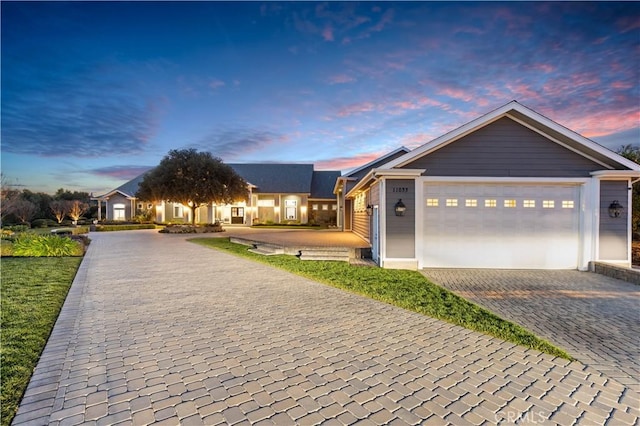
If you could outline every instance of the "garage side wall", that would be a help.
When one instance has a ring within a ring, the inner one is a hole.
[[[466,176],[489,177],[590,177],[590,172],[600,170],[602,166],[554,142],[508,118],[501,119],[408,164],[404,168],[426,169],[425,176]]]
[[[626,205],[628,197],[628,181],[601,181],[600,194],[599,253],[599,260],[622,261],[628,260],[628,231],[627,227],[629,210],[630,206]],[[608,211],[609,206],[615,199],[625,207],[620,217],[615,218],[611,218]]]
[[[386,181],[385,189],[386,201],[384,208],[386,213],[386,258],[415,258],[415,231],[416,209],[415,180],[401,179],[390,179]],[[407,208],[404,216],[395,216],[395,205],[400,198]]]

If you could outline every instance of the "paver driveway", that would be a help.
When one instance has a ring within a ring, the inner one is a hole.
[[[362,419],[362,424],[507,424],[518,419],[538,424],[634,424],[638,422],[638,394],[581,363],[571,363],[432,319],[341,291],[265,266],[187,242],[183,236],[159,234],[153,231],[91,234],[93,241],[27,391],[14,423],[19,424],[187,424],[350,424]]]
[[[508,270],[470,269],[465,270],[443,269],[425,269],[422,273],[433,281],[489,309],[503,317],[519,324],[563,348],[575,358],[639,392],[640,388],[640,286],[593,273],[565,270]]]

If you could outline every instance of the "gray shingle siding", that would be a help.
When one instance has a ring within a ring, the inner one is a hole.
[[[490,177],[589,177],[591,171],[603,169],[603,166],[556,143],[512,120],[504,117],[458,140],[414,161],[402,168],[426,169],[424,176],[467,176]]]

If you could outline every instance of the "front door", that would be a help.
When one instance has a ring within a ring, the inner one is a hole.
[[[234,224],[243,224],[244,222],[244,208],[242,207],[232,207],[231,210],[231,223]]]

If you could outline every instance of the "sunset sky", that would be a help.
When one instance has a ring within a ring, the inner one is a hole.
[[[377,2],[281,2],[1,2],[1,164],[4,177],[16,187],[51,193],[60,188],[103,194],[158,163],[170,149],[195,148],[208,151],[228,162],[296,162],[316,164],[316,169],[349,170],[403,145],[412,149],[514,99],[561,124],[613,150],[624,144],[640,144],[640,2],[487,3]]]

